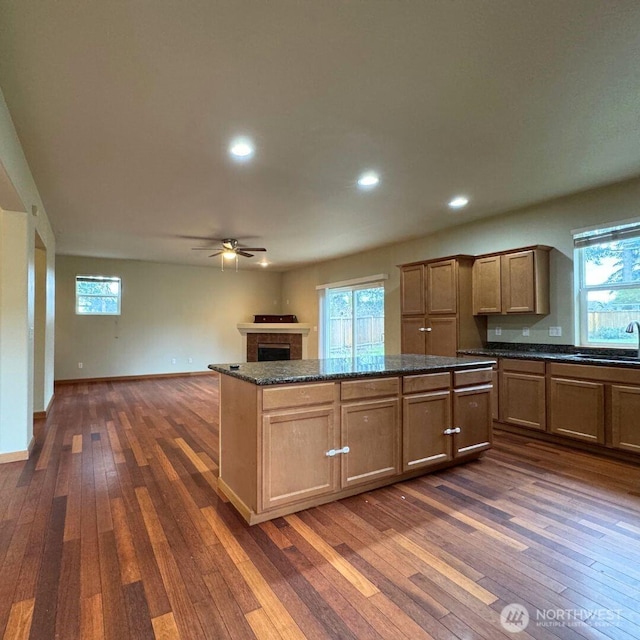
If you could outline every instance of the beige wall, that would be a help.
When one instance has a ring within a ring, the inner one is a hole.
[[[555,248],[551,255],[551,313],[547,316],[489,317],[488,339],[493,341],[574,344],[573,248],[571,230],[640,216],[640,177],[626,182],[551,201],[518,211],[463,225],[415,240],[391,245],[384,248],[318,264],[286,273],[283,279],[283,313],[296,313],[301,321],[318,325],[318,298],[315,285],[387,272],[390,279],[386,281],[385,324],[386,350],[390,355],[400,351],[399,277],[398,264],[456,254],[479,254],[536,244],[546,244]],[[310,335],[309,358],[317,357],[318,333]],[[562,326],[563,335],[559,338],[548,337],[549,326]],[[530,337],[522,337],[522,327],[530,327]],[[494,330],[499,326],[503,334],[497,338]],[[464,217],[463,212],[449,214]]]
[[[241,322],[251,322],[254,314],[281,312],[281,274],[264,271],[221,271],[217,266],[197,267],[134,261],[58,256],[56,262],[57,310],[55,380],[102,377],[156,374],[205,370],[209,363],[243,361],[242,338],[235,325]],[[75,314],[75,275],[119,275],[122,279],[122,316],[79,316]],[[83,369],[78,369],[78,362],[83,362]]]

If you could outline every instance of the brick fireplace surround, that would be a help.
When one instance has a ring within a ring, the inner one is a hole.
[[[243,337],[243,349],[247,362],[256,362],[258,358],[258,344],[290,344],[290,359],[307,359],[307,343],[310,325],[301,323],[243,323],[236,326]]]
[[[247,338],[246,357],[248,362],[254,362],[258,361],[258,344],[289,344],[290,348],[290,359],[295,360],[302,359],[302,334],[276,333],[248,333]]]

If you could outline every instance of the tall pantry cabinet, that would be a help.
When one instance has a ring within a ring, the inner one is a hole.
[[[458,349],[481,347],[486,333],[486,318],[473,316],[472,299],[472,269],[474,260],[473,256],[455,256],[446,258],[400,265],[401,275],[401,353],[406,354],[423,354],[455,357]]]

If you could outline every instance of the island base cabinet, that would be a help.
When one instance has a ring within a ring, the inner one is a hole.
[[[397,475],[400,471],[399,466],[400,433],[399,410],[399,401],[397,397],[388,399],[346,405],[342,406],[341,444],[343,453],[340,453],[341,472],[341,484],[343,488],[366,483],[385,477]],[[348,452],[344,452],[344,447],[348,447]]]
[[[267,414],[263,417],[262,476],[262,509],[267,509],[309,498],[334,492],[338,487],[336,466],[332,456],[326,454],[335,448],[336,436],[335,411],[332,407]]]
[[[601,444],[605,443],[605,414],[604,409],[605,391],[603,383],[580,380],[556,378],[552,377],[549,381],[550,397],[549,417],[550,421],[550,432],[560,435]]]
[[[492,384],[453,390],[453,427],[454,457],[477,453],[490,448],[492,443]]]
[[[612,446],[619,449],[640,453],[640,387],[613,385],[611,389],[612,399]]]
[[[451,427],[451,392],[447,390],[410,396],[403,398],[403,470],[407,471],[436,465],[452,459],[451,437],[444,432]]]

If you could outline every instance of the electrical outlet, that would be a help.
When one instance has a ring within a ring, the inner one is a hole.
[[[78,369],[82,369],[83,367],[83,362],[78,362]]]
[[[549,327],[549,336],[552,337],[558,337],[562,336],[562,327],[556,326],[551,326],[553,327]]]
[[[501,336],[502,334],[502,328],[500,327],[495,327],[494,332],[496,336]]]
[[[191,357],[188,358],[188,363],[191,364],[193,363],[193,358]]]
[[[528,327],[524,327],[522,330],[522,335],[526,337],[528,337],[530,334],[530,330]]]
[[[172,358],[171,361],[172,364],[176,364],[177,363],[177,359],[176,358]]]

